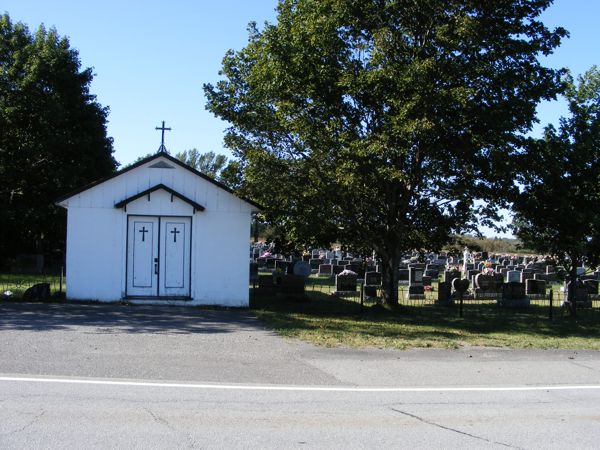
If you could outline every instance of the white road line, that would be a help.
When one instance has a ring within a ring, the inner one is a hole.
[[[146,382],[80,379],[52,378],[17,377],[0,377],[0,382],[56,383],[65,384],[98,385],[165,388],[178,388],[216,390],[296,391],[301,392],[350,392],[397,393],[438,392],[496,392],[519,391],[547,391],[570,390],[600,390],[600,385],[566,385],[532,386],[481,387],[393,387],[383,388],[369,387],[301,386],[255,385],[229,385],[209,384],[175,383]]]

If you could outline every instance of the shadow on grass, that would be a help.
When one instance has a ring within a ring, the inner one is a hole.
[[[318,292],[310,292],[305,301],[290,301],[282,297],[265,295],[255,295],[251,307],[266,324],[284,335],[297,336],[314,333],[312,341],[331,338],[340,342],[365,340],[366,346],[371,338],[398,339],[408,342],[419,342],[418,346],[455,346],[464,344],[546,348],[560,346],[573,347],[584,341],[591,342],[600,338],[600,312],[596,310],[581,310],[576,320],[562,315],[559,307],[554,309],[554,320],[549,320],[549,306],[532,305],[524,309],[501,308],[495,303],[464,305],[464,317],[459,317],[458,306],[444,307],[431,304],[417,303],[402,306],[397,310],[390,310],[376,305],[366,304],[362,311],[357,299],[344,299]]]

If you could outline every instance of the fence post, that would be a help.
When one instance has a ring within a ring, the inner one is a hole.
[[[553,290],[554,289],[550,288],[549,293],[549,319],[552,320],[553,320]]]
[[[364,286],[361,282],[360,287],[360,308],[361,312],[363,312],[364,296]]]
[[[463,293],[461,290],[459,293],[459,317],[463,318]]]
[[[59,293],[62,293],[63,279],[64,268],[65,267],[61,266],[59,282]]]

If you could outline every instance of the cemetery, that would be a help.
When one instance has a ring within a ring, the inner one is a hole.
[[[491,308],[499,314],[509,314],[512,310],[527,311],[544,314],[551,318],[564,316],[566,295],[569,281],[565,270],[540,256],[521,256],[496,254],[468,253],[466,249],[463,254],[433,253],[423,255],[416,253],[406,254],[398,268],[398,289],[400,306],[410,307],[423,314],[436,309],[452,315],[452,308],[461,303],[460,314],[477,313],[475,306]],[[261,275],[253,281],[251,299],[270,294],[287,292],[285,287],[295,279],[295,299],[302,297],[305,302],[316,301],[325,301],[329,298],[338,298],[363,309],[381,305],[382,274],[377,260],[372,257],[363,257],[339,250],[314,249],[301,256],[288,256],[272,253],[265,244],[258,244],[251,247],[250,255],[254,272],[260,271]],[[599,272],[588,268],[582,268],[577,291],[578,307],[593,314],[595,309],[600,310],[600,297],[598,292]]]

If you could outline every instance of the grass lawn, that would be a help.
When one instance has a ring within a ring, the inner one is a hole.
[[[552,349],[589,349],[600,350],[600,305],[596,301],[592,310],[581,310],[576,320],[561,315],[560,307],[554,308],[555,319],[551,321],[548,317],[549,306],[533,303],[528,309],[515,310],[500,308],[493,302],[473,304],[465,303],[463,319],[459,317],[458,307],[443,307],[434,305],[432,301],[404,305],[397,311],[392,311],[367,303],[363,311],[356,300],[332,297],[327,290],[312,290],[308,289],[307,302],[293,301],[279,296],[255,295],[251,303],[253,312],[270,328],[282,336],[300,339],[314,344],[326,346],[369,347],[404,349],[419,347],[446,348],[458,348],[464,346]]]
[[[56,275],[18,274],[6,273],[0,273],[0,296],[6,291],[12,292],[14,298],[19,298],[22,296],[26,289],[37,283],[49,283],[51,292],[53,293],[60,290],[60,277]],[[63,278],[62,285],[62,290],[65,291],[65,281]]]

